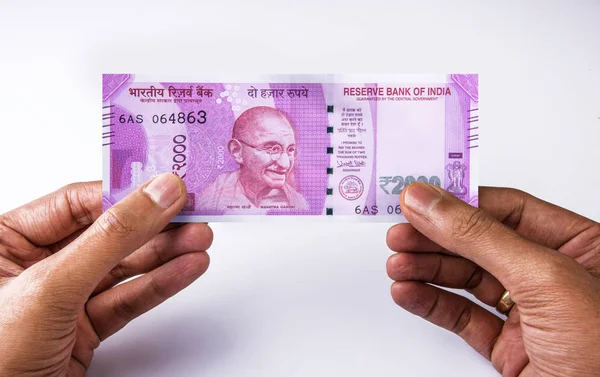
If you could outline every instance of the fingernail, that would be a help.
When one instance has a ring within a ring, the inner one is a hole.
[[[181,196],[181,189],[177,178],[171,173],[166,173],[159,176],[152,181],[150,183],[143,191],[148,194],[153,201],[163,208],[168,208],[178,200]]]
[[[422,215],[428,215],[439,201],[440,201],[442,197],[441,193],[428,184],[420,182],[411,184],[407,187],[404,199],[406,206],[410,209]]]

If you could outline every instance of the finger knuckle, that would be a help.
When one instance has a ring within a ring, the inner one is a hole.
[[[456,334],[460,335],[467,327],[471,321],[473,313],[473,309],[472,305],[466,303],[462,309],[453,325],[451,326],[450,330]]]
[[[149,280],[149,284],[150,288],[154,294],[154,296],[158,297],[161,300],[167,299],[170,296],[165,286],[165,285],[159,283],[156,279],[152,278]]]
[[[71,192],[79,190],[83,184],[80,182],[74,182],[65,185],[60,189],[64,192]]]
[[[113,279],[114,280],[119,282],[129,277],[127,270],[127,269],[123,264],[122,262],[121,262],[111,269],[109,273]]]
[[[107,210],[98,222],[99,231],[106,235],[126,235],[138,232],[136,225],[136,216],[129,211],[125,210],[119,210],[112,208]]]
[[[158,265],[162,265],[168,262],[170,260],[162,253],[169,247],[163,243],[158,242],[157,240],[152,240],[148,245],[150,255],[152,255],[155,259]]]
[[[0,218],[0,245],[8,245],[9,243],[9,238],[11,233],[9,230],[9,228],[3,225],[3,220],[1,215]]]
[[[582,240],[580,249],[582,254],[590,255],[592,257],[582,263],[587,266],[588,266],[592,269],[600,264],[598,262],[600,259],[600,223],[593,222],[587,227],[588,228],[579,234]]]
[[[475,265],[473,271],[467,279],[464,285],[466,290],[467,289],[473,289],[480,285],[483,279],[484,271],[481,267]]]
[[[573,273],[582,267],[573,259],[557,252],[548,251],[548,252],[556,255],[544,255],[544,257],[534,263],[538,264],[536,269],[539,275],[539,280],[543,281],[545,286],[563,286],[565,283],[573,278]]]
[[[437,254],[434,259],[435,261],[431,270],[431,276],[429,280],[430,281],[436,283],[439,281],[441,275],[443,270],[444,258],[441,254]]]
[[[135,316],[136,311],[135,307],[131,301],[123,298],[122,295],[116,294],[114,299],[113,308],[114,313],[116,317],[120,318],[125,321],[128,321]]]
[[[468,214],[457,215],[452,222],[452,236],[458,239],[467,241],[475,239],[489,230],[493,226],[493,221],[480,209],[476,209]]]
[[[527,199],[529,197],[531,197],[532,196],[528,193],[522,190],[515,188],[505,188],[507,194],[510,196],[516,197],[523,201]]]
[[[440,308],[440,303],[441,299],[439,291],[436,291],[436,295],[434,299],[429,305],[427,312],[421,317],[427,320],[431,319],[431,318],[437,314],[439,314],[438,312]],[[423,307],[426,304],[422,304]]]
[[[69,210],[73,221],[83,226],[91,224],[93,222],[94,216],[86,206],[83,199],[87,195],[89,195],[91,189],[89,185],[85,183],[72,183],[63,187],[62,192],[64,199]]]

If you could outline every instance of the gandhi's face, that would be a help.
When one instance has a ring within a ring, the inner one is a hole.
[[[243,164],[241,168],[243,174],[250,178],[255,182],[262,183],[271,188],[280,188],[284,186],[287,177],[293,168],[296,152],[296,145],[295,136],[292,128],[287,121],[283,118],[275,116],[266,116],[259,122],[255,123],[247,134],[245,140],[239,140],[242,144]]]

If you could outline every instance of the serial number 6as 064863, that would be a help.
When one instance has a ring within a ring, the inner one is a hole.
[[[207,114],[204,110],[184,112],[165,114],[155,114],[150,117],[153,124],[165,124],[169,123],[176,124],[176,123],[183,124],[185,123],[190,124],[204,124],[207,120]],[[142,123],[144,122],[144,118],[143,114],[131,115],[121,114],[118,119],[119,123],[123,124]]]

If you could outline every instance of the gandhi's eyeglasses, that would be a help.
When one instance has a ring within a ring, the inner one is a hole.
[[[283,147],[279,144],[271,144],[271,143],[259,146],[255,146],[241,140],[237,139],[240,142],[251,148],[261,151],[266,151],[270,156],[271,160],[275,161],[279,160],[283,152]],[[287,148],[286,153],[290,159],[296,158],[297,154],[297,149],[296,145],[292,144]]]

